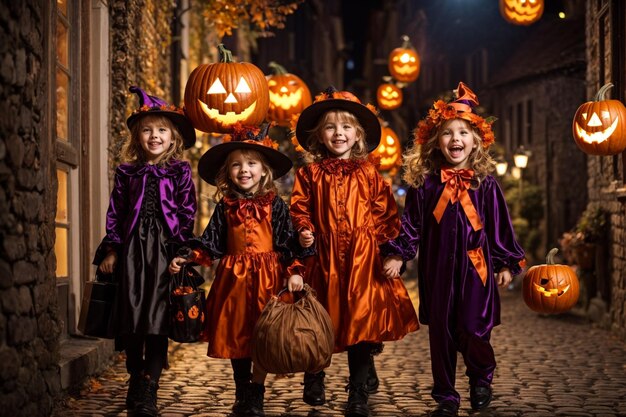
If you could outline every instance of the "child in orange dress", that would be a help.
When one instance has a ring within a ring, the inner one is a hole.
[[[235,416],[264,416],[263,404],[265,372],[255,365],[251,374],[252,361],[250,341],[256,321],[267,302],[287,284],[289,291],[303,290],[303,281],[298,263],[295,259],[293,249],[299,247],[291,222],[287,204],[278,195],[273,181],[289,172],[292,166],[291,160],[273,147],[274,143],[256,128],[239,125],[232,136],[232,140],[212,147],[200,159],[198,169],[200,178],[218,187],[216,197],[222,196],[202,236],[187,243],[189,249],[186,256],[173,259],[170,265],[170,272],[177,273],[183,263],[190,261],[207,265],[214,259],[221,259],[207,298],[205,337],[208,342],[208,357],[231,359],[236,387],[236,399],[232,409]]]
[[[402,279],[386,279],[383,275],[378,246],[397,236],[400,226],[396,205],[390,186],[367,159],[367,154],[378,146],[381,134],[380,123],[375,113],[350,93],[328,89],[316,98],[315,102],[304,110],[297,120],[296,138],[313,162],[297,170],[291,200],[291,215],[302,247],[311,247],[315,243],[316,255],[305,258],[307,284],[316,290],[319,301],[325,306],[333,322],[337,352],[347,351],[350,374],[348,389],[349,393],[346,415],[369,416],[368,397],[378,386],[372,354],[380,350],[384,341],[397,340],[418,329],[418,319]],[[317,374],[305,374],[303,400],[311,405],[320,405],[325,402],[324,371]]]

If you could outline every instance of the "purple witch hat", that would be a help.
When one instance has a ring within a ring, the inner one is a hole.
[[[155,96],[150,95],[140,88],[136,86],[130,86],[129,91],[136,94],[139,98],[139,108],[130,115],[127,120],[127,126],[131,129],[139,119],[147,115],[160,115],[169,118],[177,127],[183,138],[184,148],[187,149],[193,146],[196,141],[196,137],[195,130],[189,118],[186,117],[183,110],[174,105],[169,104],[163,100]]]

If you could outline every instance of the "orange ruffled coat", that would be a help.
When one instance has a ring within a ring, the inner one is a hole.
[[[290,212],[295,230],[309,229],[314,232],[317,254],[305,259],[305,281],[316,290],[319,301],[325,306],[332,320],[336,337],[335,352],[344,351],[346,347],[361,342],[380,342],[400,339],[419,327],[416,314],[402,279],[387,280],[382,273],[382,265],[378,245],[396,237],[400,227],[397,209],[390,187],[379,174],[373,165],[366,161],[326,159],[321,162],[308,165],[297,171],[292,195]]]

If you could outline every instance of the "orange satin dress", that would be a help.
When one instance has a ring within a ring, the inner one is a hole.
[[[316,290],[318,298],[327,310],[333,322],[336,339],[335,352],[342,352],[348,346],[361,342],[379,342],[397,340],[419,328],[417,316],[402,279],[387,280],[382,273],[382,264],[378,245],[396,237],[400,228],[400,221],[391,189],[370,162],[330,158],[301,168],[297,171],[291,199],[290,211],[295,230],[309,229],[314,232],[317,254],[305,259],[305,281]]]
[[[281,254],[276,250],[272,224],[272,205],[278,205],[286,215],[281,215],[284,229],[279,232],[285,237],[292,231],[286,203],[272,193],[266,196],[247,200],[241,199],[223,199],[224,207],[218,212],[224,218],[217,222],[221,241],[225,241],[224,253],[216,269],[215,279],[210,288],[206,305],[206,321],[203,339],[208,342],[208,356],[218,358],[251,358],[250,342],[254,326],[262,310],[268,301],[284,287],[284,280],[291,271],[280,262]],[[214,216],[206,230],[213,228]]]

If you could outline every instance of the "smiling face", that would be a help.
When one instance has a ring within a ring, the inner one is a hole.
[[[377,97],[378,103],[380,108],[386,110],[392,110],[398,108],[402,104],[403,96],[402,90],[394,84],[385,83],[379,86],[377,92]]]
[[[139,122],[139,135],[138,140],[144,152],[146,162],[153,164],[158,163],[162,157],[170,148],[173,144],[173,136],[171,124],[167,122],[168,119],[161,117],[144,116]]]
[[[267,174],[260,157],[254,152],[244,152],[240,150],[235,150],[229,154],[227,161],[228,176],[235,186],[240,189],[242,193],[250,193],[254,194],[259,190],[261,181]]]
[[[473,151],[478,146],[471,126],[468,122],[462,119],[452,119],[444,123],[438,131],[439,148],[451,168],[458,169],[470,168],[469,160]]]
[[[420,69],[420,60],[418,54],[414,49],[402,48],[396,48],[390,53],[388,67],[391,75],[397,80],[403,82],[412,82],[416,80],[419,75]]]
[[[529,269],[524,277],[523,288],[523,296],[526,303],[532,310],[543,313],[557,313],[566,311],[572,308],[578,300],[579,294],[579,283],[575,272],[567,265],[552,264],[534,265]]]
[[[529,25],[540,19],[543,13],[544,7],[544,0],[500,0],[500,10],[502,15],[508,22],[519,25]]]
[[[335,111],[331,111],[325,117],[325,121],[322,128],[320,141],[332,155],[340,159],[346,159],[350,158],[352,148],[357,142],[362,140],[362,136],[360,132],[352,121],[344,115]]]
[[[311,104],[312,100],[310,91],[304,82],[299,77],[288,73],[279,75],[271,75],[267,77],[269,90],[269,96],[270,104],[268,112],[268,120],[273,121],[282,126],[288,126],[291,119],[292,115],[299,113]]]

